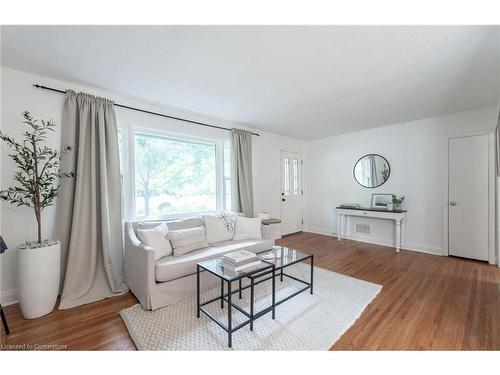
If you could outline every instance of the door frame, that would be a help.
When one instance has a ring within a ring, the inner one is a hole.
[[[443,205],[443,256],[449,256],[449,166],[449,142],[452,139],[484,135],[488,135],[488,225],[488,260],[489,264],[497,264],[496,247],[496,216],[495,212],[496,206],[495,194],[496,190],[495,155],[495,131],[491,129],[479,129],[475,130],[449,133],[444,138],[444,148],[446,151],[444,163],[443,196],[444,196]]]
[[[278,198],[280,203],[280,217],[283,221],[283,212],[281,200],[282,198],[282,179],[283,177],[281,167],[281,158],[283,152],[292,153],[300,155],[302,160],[300,168],[301,168],[300,180],[301,192],[301,203],[300,208],[301,212],[302,232],[304,231],[304,195],[305,197],[304,190],[304,156],[303,152],[280,149],[280,185],[279,194]],[[294,233],[289,233],[292,234]]]

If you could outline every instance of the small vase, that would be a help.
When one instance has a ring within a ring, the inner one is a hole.
[[[394,206],[394,210],[397,211],[401,211],[402,209],[402,208],[401,204],[395,204]]]

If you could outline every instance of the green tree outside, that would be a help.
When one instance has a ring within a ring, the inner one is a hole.
[[[135,146],[135,166],[136,206],[139,198],[143,198],[143,207],[136,207],[136,216],[142,217],[163,215],[171,213],[187,212],[208,211],[216,209],[216,149],[214,144],[183,141],[144,134],[136,134],[134,138]]]

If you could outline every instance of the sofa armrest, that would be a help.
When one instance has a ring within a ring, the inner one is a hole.
[[[125,234],[126,239],[125,258],[125,269],[126,283],[145,309],[151,309],[150,293],[156,283],[155,274],[155,256],[153,248],[142,243],[137,237],[134,231],[132,223],[126,223]]]

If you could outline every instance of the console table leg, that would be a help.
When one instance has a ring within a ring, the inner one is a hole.
[[[400,253],[401,237],[401,220],[396,220],[396,240],[395,238],[396,246],[396,252]]]
[[[232,348],[232,298],[231,281],[228,281],[228,331],[228,347]]]
[[[338,241],[341,241],[342,227],[342,216],[341,214],[337,214],[337,237]]]
[[[342,236],[343,238],[347,238],[347,231],[348,233],[347,222],[348,216],[346,215],[342,215],[343,219],[342,227],[343,231],[343,235]]]
[[[401,221],[401,225],[400,242],[400,248],[404,243],[405,227],[405,221],[403,218]]]
[[[239,299],[242,299],[242,280],[240,277],[239,282]]]

